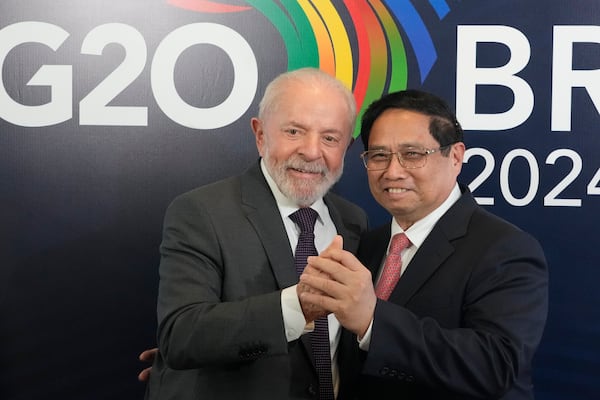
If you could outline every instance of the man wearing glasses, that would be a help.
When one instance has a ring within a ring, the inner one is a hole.
[[[547,265],[540,244],[530,235],[479,207],[466,186],[457,183],[465,151],[462,129],[447,105],[438,97],[420,91],[408,90],[387,95],[371,104],[362,119],[361,136],[366,150],[362,155],[372,195],[393,217],[390,223],[365,235],[361,240],[357,257],[341,248],[341,237],[317,257],[311,257],[299,283],[313,289],[301,295],[301,301],[330,310],[350,333],[342,338],[343,351],[354,351],[355,359],[347,367],[360,366],[360,374],[354,393],[358,399],[533,399],[531,372],[532,358],[541,338],[547,314]]]

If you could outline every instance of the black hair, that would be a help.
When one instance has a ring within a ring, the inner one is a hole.
[[[442,147],[463,141],[463,131],[454,114],[445,101],[439,97],[430,93],[413,89],[390,93],[383,96],[369,105],[362,117],[361,124],[361,137],[365,150],[368,150],[368,142],[371,129],[376,120],[388,109],[398,109],[414,111],[425,115],[430,116],[430,120],[429,131],[432,136]],[[447,155],[449,150],[445,149],[442,153]]]

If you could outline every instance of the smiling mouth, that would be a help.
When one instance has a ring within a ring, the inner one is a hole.
[[[388,188],[384,190],[388,192],[389,193],[396,194],[403,193],[408,191],[408,189],[398,188]]]
[[[292,171],[303,174],[319,175],[323,175],[321,171],[314,171],[302,169],[296,168],[290,168]]]

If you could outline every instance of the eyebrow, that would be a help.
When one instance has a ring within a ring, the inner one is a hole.
[[[298,127],[304,129],[306,129],[305,126],[297,121],[293,120],[288,120],[290,121],[285,121],[281,123],[281,127],[287,127],[291,126]]]
[[[285,122],[280,126],[285,127],[287,127],[291,126],[300,128],[301,129],[306,130],[310,129],[306,125],[295,120],[292,120]],[[318,131],[319,134],[338,134],[343,135],[344,131],[334,127],[326,127],[325,129],[321,130]]]
[[[369,145],[368,150],[387,150],[390,148],[387,146],[380,145],[376,145],[374,146],[370,146]]]
[[[400,149],[413,148],[424,148],[424,149],[428,148],[428,147],[421,144],[413,143],[401,143],[403,144],[399,144],[396,148]],[[377,145],[369,146],[369,150],[389,150],[391,146],[383,145],[379,145],[375,144]]]
[[[344,132],[338,129],[332,128],[326,128],[325,130],[321,131],[319,131],[319,133],[324,134],[338,134],[343,135],[344,133]]]

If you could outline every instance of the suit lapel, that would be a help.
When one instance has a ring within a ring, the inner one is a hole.
[[[365,234],[361,240],[357,256],[362,263],[371,271],[372,277],[374,284],[383,261],[390,238],[390,225],[389,223]]]
[[[335,196],[329,194],[324,197],[324,201],[327,205],[330,216],[336,228],[338,234],[343,237],[344,244],[343,245],[344,249],[354,252],[357,248],[360,240],[360,229],[353,230],[348,228],[356,225],[356,222],[345,220],[336,206]]]
[[[454,251],[453,241],[465,235],[469,220],[476,206],[473,198],[467,188],[460,186],[463,193],[459,199],[440,219],[436,224],[413,258],[390,296],[389,300],[395,304],[404,305],[414,296],[443,263]]]
[[[297,283],[298,279],[294,266],[293,254],[289,244],[289,240],[276,203],[258,163],[246,171],[241,181],[241,191],[242,205],[246,211],[248,220],[253,226],[263,245],[276,280],[280,288],[288,287]]]
[[[246,212],[246,216],[260,238],[276,281],[280,290],[298,283],[298,277],[294,265],[294,257],[284,225],[277,204],[260,168],[260,164],[258,163],[246,170],[241,180],[241,192],[242,206]],[[299,341],[304,349],[304,354],[309,358],[314,369],[315,363],[309,335],[302,335]]]
[[[443,262],[454,250],[447,237],[441,235],[439,230],[434,229],[419,249],[402,275],[389,299],[392,302],[396,304],[405,305],[415,293],[419,291],[424,283],[433,275]]]
[[[294,285],[299,281],[294,266],[293,252],[289,244],[289,240],[274,197],[262,173],[259,162],[246,171],[241,181],[241,190],[242,206],[245,210],[248,219],[255,229],[262,242],[274,275],[279,287],[284,288]],[[344,249],[356,249],[360,239],[360,229],[354,231],[348,228],[355,224],[351,221],[346,221],[337,208],[334,195],[327,195],[324,199],[328,207],[330,215],[338,233],[344,237]],[[314,357],[311,350],[310,335],[302,335],[300,339],[313,366],[315,365]]]

